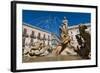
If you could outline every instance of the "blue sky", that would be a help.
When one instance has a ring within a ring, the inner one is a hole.
[[[68,26],[71,26],[76,25],[81,23],[85,24],[83,23],[91,23],[91,14],[89,13],[81,13],[77,12],[79,13],[73,12],[60,12],[46,11],[39,11],[27,10],[23,10],[22,15],[22,22],[27,23],[31,25],[36,26],[38,27],[54,33],[57,35],[59,35],[59,27],[62,23],[63,18],[66,17],[68,21]]]

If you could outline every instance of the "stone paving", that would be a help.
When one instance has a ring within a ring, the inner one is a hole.
[[[35,62],[39,62],[52,61],[65,61],[78,60],[82,60],[82,58],[80,58],[80,57],[76,55],[77,56],[73,55],[62,55],[54,56],[49,55],[45,56],[38,56],[40,57],[35,56],[31,57],[27,56],[23,56],[23,58],[22,62],[24,63]]]

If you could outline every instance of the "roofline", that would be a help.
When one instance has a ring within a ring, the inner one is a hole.
[[[37,29],[41,31],[41,30],[47,33],[51,33],[50,34],[53,32],[50,32],[41,28],[37,27],[33,25],[29,24],[23,22],[23,24],[32,28],[33,28]],[[90,23],[86,23],[84,24],[80,24],[73,26],[68,27],[69,30],[73,29],[77,29],[79,26],[80,25],[86,25],[87,27],[91,26]]]
[[[80,28],[79,27],[79,25],[86,25],[88,27],[92,25],[90,23],[86,23],[84,24],[80,24],[73,26],[68,27],[69,30],[74,29]]]
[[[37,29],[41,31],[41,30],[47,33],[51,33],[50,34],[52,33],[48,31],[43,29],[30,24],[24,23],[23,21],[23,24],[32,28],[33,28]]]

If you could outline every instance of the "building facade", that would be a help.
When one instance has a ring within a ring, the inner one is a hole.
[[[31,47],[35,47],[35,49],[39,50],[41,45],[42,48],[42,46],[46,47],[44,46],[50,46],[51,44],[51,33],[47,31],[37,27],[33,26],[29,24],[23,23],[22,30],[23,35],[22,33],[22,39],[23,49],[24,51],[22,52],[27,53],[28,52],[33,48]]]
[[[75,48],[78,44],[76,37],[77,34],[80,34],[79,29],[79,25],[83,25],[87,26],[86,32],[88,32],[91,36],[91,27],[90,23],[85,23],[87,24],[81,24],[69,27],[68,26],[68,31],[71,41],[71,43]]]
[[[32,46],[36,45],[34,44],[38,42],[43,44],[45,46],[49,46],[54,49],[55,48],[56,48],[60,41],[60,39],[58,39],[56,35],[51,33],[51,32],[45,30],[37,27],[35,26],[33,26],[29,24],[23,23],[22,29],[23,33],[22,37],[23,39],[22,38],[23,49],[27,51],[24,52],[30,51],[31,47]],[[78,44],[76,37],[77,34],[79,34],[79,25],[74,25],[76,26],[72,26],[68,27],[68,35],[70,36],[71,42],[70,42],[72,46],[74,46],[76,48]],[[87,24],[79,24],[82,25],[86,25],[87,27],[86,31],[90,33],[91,31],[91,27],[89,23]]]

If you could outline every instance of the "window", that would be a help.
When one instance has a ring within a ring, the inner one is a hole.
[[[33,30],[30,36],[32,38],[36,38],[34,34],[34,32]]]
[[[28,29],[24,28],[23,33],[23,37],[28,37],[27,30]]]
[[[46,40],[45,34],[44,33],[43,40]]]
[[[48,41],[50,41],[50,36],[48,34]]]
[[[25,28],[24,28],[23,33],[22,37],[23,35],[22,42],[22,46],[25,47],[25,42],[27,35],[27,29]]]
[[[25,38],[22,38],[22,46],[25,47]]]
[[[72,32],[71,30],[71,34],[74,34]]]
[[[79,33],[79,30],[77,30],[77,33]]]
[[[23,33],[26,34],[27,33],[27,29],[25,27]]]
[[[38,37],[36,38],[40,39],[41,34],[39,33],[38,32]]]

